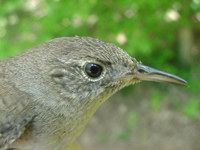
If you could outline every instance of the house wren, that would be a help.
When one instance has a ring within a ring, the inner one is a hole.
[[[4,149],[15,148],[21,150],[60,150],[69,149],[70,145],[74,143],[76,139],[81,133],[91,117],[101,104],[113,94],[124,87],[143,80],[154,81],[162,81],[185,85],[186,81],[176,76],[145,66],[138,62],[121,49],[109,43],[106,43],[96,39],[85,37],[64,37],[55,39],[31,49],[19,56],[0,61],[0,149]]]

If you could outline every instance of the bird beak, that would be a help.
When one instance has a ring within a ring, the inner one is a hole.
[[[182,85],[186,85],[187,83],[188,82],[183,79],[179,77],[162,71],[146,66],[145,66],[141,64],[137,64],[136,68],[135,73],[137,79],[143,81],[149,81],[164,82],[168,82],[170,83]]]

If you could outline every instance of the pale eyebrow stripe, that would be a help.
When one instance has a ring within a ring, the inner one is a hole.
[[[105,61],[98,58],[97,58],[90,56],[85,56],[91,58],[98,61],[99,62],[105,65],[111,66],[109,65],[113,64],[109,61]]]

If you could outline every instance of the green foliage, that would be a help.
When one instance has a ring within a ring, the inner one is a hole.
[[[152,110],[156,111],[160,109],[162,100],[162,97],[160,93],[158,92],[154,92],[151,98],[151,102],[150,102]]]
[[[186,104],[183,110],[184,112],[189,118],[196,119],[199,117],[200,113],[200,102],[195,99],[190,100],[187,104],[187,106]]]
[[[177,51],[177,50],[173,43],[176,42],[177,31],[183,26],[187,25],[193,25],[188,15],[192,13],[192,8],[184,9],[185,6],[192,2],[178,0],[174,1],[165,0],[161,1],[156,0],[150,1],[137,0],[133,1],[127,0],[116,0],[118,1],[110,0],[91,0],[87,1],[83,0],[70,1],[62,0],[48,0],[40,1],[39,5],[35,8],[31,8],[31,4],[27,3],[21,0],[15,1],[7,0],[5,1],[1,1],[0,20],[7,20],[7,25],[3,27],[7,34],[1,38],[1,42],[0,53],[1,57],[12,55],[28,47],[55,37],[79,35],[90,36],[94,36],[107,41],[113,42],[117,44],[116,39],[117,34],[122,32],[126,35],[128,40],[126,44],[121,46],[125,49],[132,55],[135,56],[144,57],[146,62],[152,62],[161,66],[170,60],[177,57],[173,51]],[[166,22],[164,18],[167,11],[173,8],[181,12],[180,13],[184,15],[179,21],[170,22]],[[97,22],[90,26],[89,20],[92,16],[97,18]],[[159,54],[159,59],[152,61],[150,56],[154,56],[155,54]],[[13,18],[17,19],[16,23],[10,23]]]

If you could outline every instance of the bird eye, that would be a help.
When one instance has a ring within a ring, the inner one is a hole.
[[[85,71],[88,76],[92,78],[97,78],[101,76],[103,69],[103,67],[98,64],[92,63],[87,63],[85,66]]]

